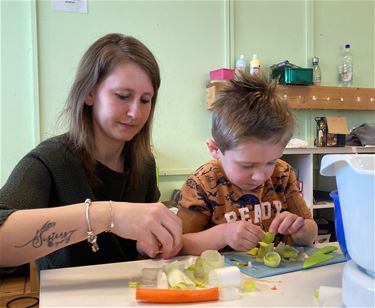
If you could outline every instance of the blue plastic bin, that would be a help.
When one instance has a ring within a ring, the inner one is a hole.
[[[333,191],[329,194],[332,199],[333,199],[334,203],[334,208],[335,226],[336,236],[342,251],[347,260],[351,259],[346,247],[346,244],[344,231],[342,218],[340,204],[338,192],[336,189],[335,191]]]

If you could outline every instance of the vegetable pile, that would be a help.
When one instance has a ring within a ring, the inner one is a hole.
[[[303,262],[303,268],[307,268],[318,264],[333,258],[332,252],[338,249],[336,246],[327,246],[323,248],[317,250],[313,252],[310,256],[305,253],[303,247],[299,247],[297,248],[281,243],[274,247],[274,243],[275,235],[269,232],[266,232],[263,238],[259,243],[259,247],[256,247],[248,251],[247,254],[255,257],[255,261],[262,263],[266,266],[271,267],[277,267],[281,265],[281,261],[286,262],[294,262],[299,261]],[[250,266],[245,264],[238,264],[241,262],[237,262],[236,266]]]
[[[255,291],[255,281],[248,279],[243,281],[239,270],[237,266],[224,267],[224,258],[217,250],[206,250],[190,264],[180,261],[174,261],[165,265],[160,268],[144,268],[142,271],[142,279],[141,283],[130,282],[128,286],[136,287],[136,300],[158,303],[178,303],[199,302],[221,300],[231,300],[238,299],[240,295],[240,289],[245,292],[251,292]]]
[[[299,250],[291,246],[280,243],[276,248],[274,245],[275,234],[269,232],[265,232],[263,239],[259,243],[259,247],[256,247],[246,252],[250,255],[255,256],[255,261],[262,263],[266,266],[271,267],[276,267],[280,266],[281,261],[288,262],[300,260],[304,257],[303,249]]]
[[[129,287],[136,288],[136,300],[157,303],[186,303],[225,300],[234,300],[240,298],[240,292],[254,292],[256,288],[256,282],[252,279],[242,279],[239,267],[244,266],[252,266],[251,261],[247,262],[236,261],[232,263],[236,266],[224,266],[224,257],[217,250],[206,250],[199,257],[190,259],[190,262],[182,261],[173,261],[160,268],[144,268],[142,271],[142,277],[141,281],[129,281]],[[328,260],[333,257],[330,253],[337,249],[335,246],[330,246],[319,249],[309,256],[305,254],[304,249],[299,247],[297,248],[281,243],[275,248],[273,243],[276,235],[266,232],[258,247],[251,249],[247,253],[254,257],[256,262],[260,262],[269,267],[280,267],[281,261],[288,262],[304,261],[303,267],[306,268]]]

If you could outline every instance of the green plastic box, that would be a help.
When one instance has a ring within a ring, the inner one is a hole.
[[[279,83],[282,84],[286,84],[307,85],[311,85],[313,82],[313,69],[311,68],[303,68],[285,67],[281,67],[279,68],[275,68],[272,72],[272,78],[275,79],[279,79]]]

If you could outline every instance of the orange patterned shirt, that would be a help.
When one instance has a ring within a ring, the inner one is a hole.
[[[200,167],[185,182],[176,200],[179,206],[178,215],[182,220],[183,224],[183,233],[200,232],[218,224],[239,220],[249,220],[253,223],[262,227],[263,231],[267,231],[274,217],[281,212],[286,210],[304,218],[312,218],[311,212],[304,200],[300,195],[295,173],[290,165],[284,161],[279,159],[276,164],[273,174],[264,184],[249,192],[244,193],[240,188],[230,183],[225,174],[221,166],[220,160],[213,160]]]

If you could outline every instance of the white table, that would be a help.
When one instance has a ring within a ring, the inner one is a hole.
[[[140,274],[142,268],[160,267],[167,261],[159,260],[144,260],[138,261],[89,266],[81,267],[47,270],[41,272],[40,300],[40,308],[60,306],[58,307],[132,307],[136,306],[163,307],[241,307],[249,306],[298,307],[319,306],[314,297],[314,290],[322,286],[341,287],[341,273],[345,263],[341,263],[319,267],[257,280],[256,292],[248,293],[241,293],[241,299],[233,301],[225,301],[188,304],[152,304],[137,302],[135,298],[135,289],[128,288],[128,281],[136,274]],[[276,290],[272,289],[275,285]]]

